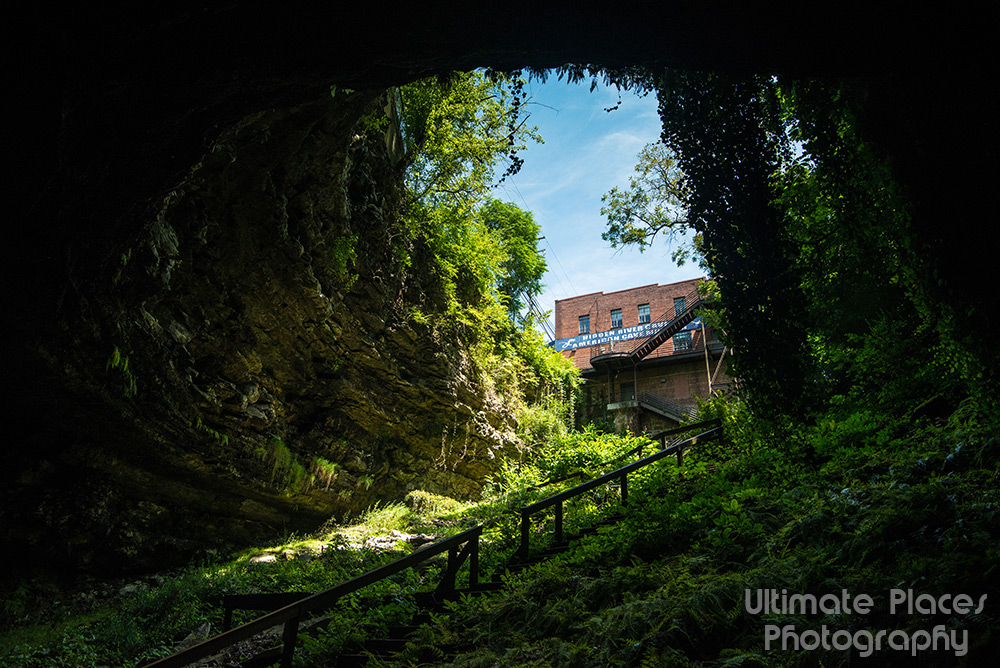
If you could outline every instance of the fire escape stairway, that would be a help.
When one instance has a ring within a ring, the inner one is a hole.
[[[698,298],[682,312],[649,337],[643,340],[630,354],[629,358],[632,363],[638,363],[668,339],[678,333],[694,319],[696,309],[702,305],[702,299]]]
[[[652,393],[643,391],[638,397],[639,406],[679,423],[691,420],[695,418],[697,414],[697,407],[679,403]]]
[[[686,306],[682,311],[673,313],[673,317],[667,319],[671,312],[666,313],[653,324],[663,323],[660,327],[647,337],[625,342],[618,350],[599,354],[591,357],[591,365],[596,369],[606,369],[611,370],[631,367],[637,364],[670,338],[682,331],[684,327],[694,320],[696,311],[705,304],[705,300],[694,290],[685,297]]]

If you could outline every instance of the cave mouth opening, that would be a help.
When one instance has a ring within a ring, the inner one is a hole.
[[[942,230],[939,220],[974,219],[975,198],[954,200],[950,192],[991,192],[991,134],[975,146],[938,117],[971,119],[968,127],[995,127],[977,107],[980,71],[996,59],[976,53],[992,43],[989,35],[968,35],[968,50],[942,51],[942,35],[987,32],[994,22],[935,16],[934,25],[920,25],[915,17],[867,17],[862,25],[849,13],[803,29],[798,18],[745,9],[726,12],[687,9],[666,20],[626,5],[599,12],[512,11],[498,22],[488,8],[456,8],[446,20],[421,6],[384,11],[360,6],[353,22],[332,7],[308,16],[249,12],[245,4],[235,4],[179,16],[172,8],[156,7],[123,16],[88,7],[38,23],[33,46],[25,52],[35,67],[19,69],[18,175],[25,183],[12,216],[20,222],[5,247],[13,307],[4,313],[11,386],[23,389],[12,408],[13,432],[32,433],[25,447],[4,454],[5,488],[15,493],[45,478],[46,465],[73,471],[108,459],[101,443],[123,448],[138,442],[149,458],[180,443],[213,437],[189,415],[182,420],[152,410],[144,415],[159,420],[156,433],[126,425],[136,413],[103,388],[110,374],[125,388],[128,377],[107,363],[116,348],[122,312],[162,321],[172,346],[193,347],[183,341],[201,315],[197,303],[188,310],[127,309],[108,295],[126,246],[150,233],[150,222],[212,143],[248,119],[285,114],[329,98],[330,83],[357,90],[383,89],[449,70],[551,68],[563,63],[602,63],[610,68],[643,67],[656,72],[667,66],[742,72],[781,71],[813,76],[867,75],[876,78],[901,67],[905,73],[879,94],[871,132],[882,135],[913,190],[922,196],[920,215],[925,230]],[[952,285],[992,285],[991,262],[977,260],[990,247],[973,239],[974,226],[927,234],[951,263],[941,275]],[[101,544],[103,525],[55,540],[35,553],[22,540],[52,537],[32,524],[40,506],[27,494],[13,504],[26,523],[11,523],[10,553],[64,563],[63,554],[80,555],[82,543]],[[221,335],[193,364],[175,364],[177,374],[203,378],[218,370],[238,376],[264,366],[260,359],[232,354]],[[223,301],[207,290],[196,293],[219,308],[211,322],[222,323],[242,306],[233,294],[263,293],[265,286],[237,279]],[[173,370],[154,373],[132,352],[138,388],[170,396]],[[245,256],[234,254],[181,262],[181,273]],[[246,205],[271,185],[258,182],[240,189],[233,208]],[[212,389],[221,404],[240,405],[253,391],[233,393],[228,386]],[[941,173],[922,169],[930,157],[959,168]],[[273,174],[293,172],[292,160],[267,163]],[[69,507],[74,496],[50,500],[45,509]],[[927,101],[926,80],[943,86],[942,93]],[[997,318],[979,318],[979,331],[990,331]],[[279,522],[281,517],[261,512],[255,523]],[[189,219],[214,221],[195,206]],[[993,316],[986,300],[971,312]],[[83,499],[99,498],[102,487],[96,483]],[[153,271],[144,285],[154,285],[165,273]],[[252,419],[267,419],[271,415],[259,405]],[[281,228],[281,215],[268,220],[268,229]],[[159,248],[169,250],[170,236],[158,238]],[[303,406],[298,415],[314,415],[315,406]],[[214,159],[232,157],[221,149]]]

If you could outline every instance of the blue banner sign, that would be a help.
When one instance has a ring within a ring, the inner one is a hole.
[[[668,323],[662,322],[655,322],[624,328],[620,328],[606,331],[583,334],[573,337],[556,340],[548,344],[558,351],[570,350],[597,345],[605,345],[613,342],[629,340],[651,336]],[[681,330],[692,330],[701,327],[701,318],[695,318]]]

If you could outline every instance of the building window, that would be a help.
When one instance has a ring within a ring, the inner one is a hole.
[[[678,316],[686,310],[686,301],[685,297],[678,297],[674,299],[675,317]]]
[[[590,325],[589,314],[585,315],[579,316],[579,334],[586,334],[590,332]]]
[[[638,307],[638,323],[641,324],[650,322],[650,311],[649,304],[639,304]]]
[[[680,332],[673,337],[673,346],[675,352],[688,351],[692,349],[692,339],[691,330],[686,330],[681,332]]]
[[[622,309],[611,309],[611,328],[613,329],[622,327]]]

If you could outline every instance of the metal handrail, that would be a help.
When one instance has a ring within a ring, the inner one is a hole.
[[[467,558],[470,564],[470,587],[478,584],[479,539],[484,527],[479,525],[452,537],[423,547],[414,552],[350,580],[315,594],[309,595],[233,629],[226,631],[182,651],[147,664],[144,668],[180,668],[205,657],[209,656],[263,631],[283,624],[281,668],[290,668],[297,638],[298,627],[307,612],[328,609],[340,598],[424,561],[445,551],[449,552],[448,565],[437,590],[453,590],[457,572]],[[464,550],[459,551],[459,546],[465,544]]]
[[[521,508],[520,544],[517,553],[520,558],[528,557],[531,515],[555,505],[555,539],[558,543],[563,540],[563,502],[614,480],[620,480],[621,498],[622,505],[627,505],[627,475],[632,472],[655,462],[673,453],[678,456],[678,462],[682,464],[683,450],[688,447],[720,438],[722,434],[721,421],[713,420],[708,422],[718,425],[687,440],[674,444],[646,457],[642,458],[608,473],[537,502]],[[699,425],[692,425],[686,428],[692,428]]]
[[[638,397],[639,404],[645,404],[665,413],[670,413],[676,416],[685,419],[690,419],[696,415],[698,407],[689,405],[682,404],[650,392],[646,391],[642,391]]]
[[[693,429],[705,427],[717,427],[721,426],[721,419],[717,418],[706,420],[660,431],[646,435],[650,440],[661,441],[661,448],[666,447],[665,440],[666,436],[671,436],[689,431]]]

